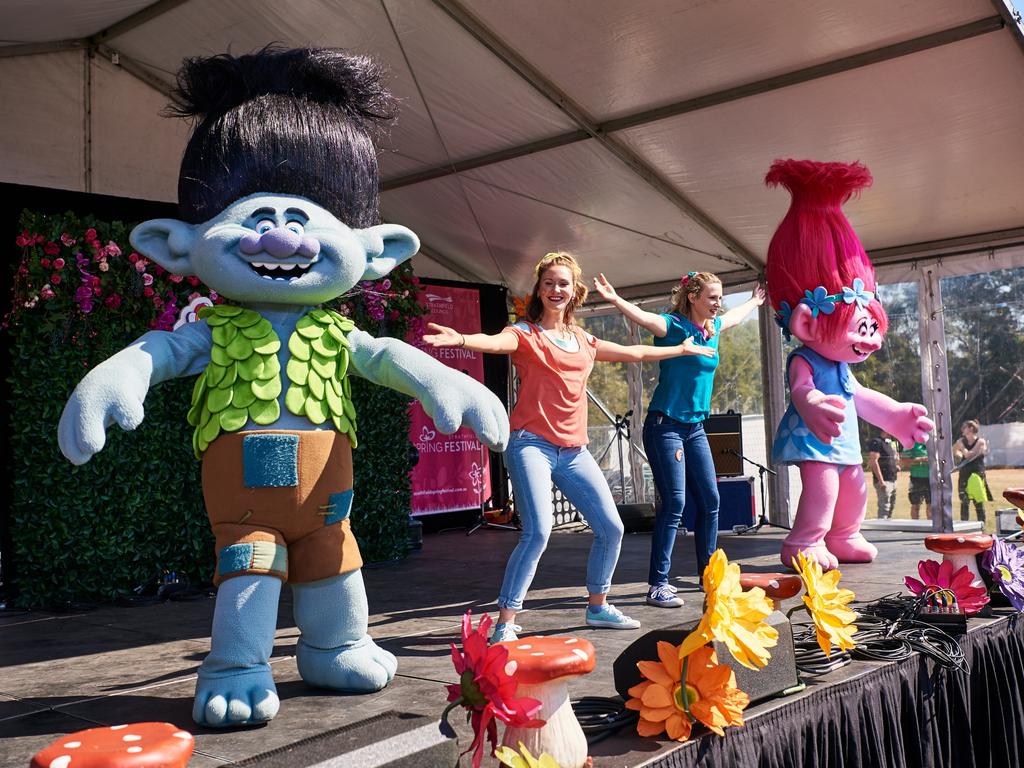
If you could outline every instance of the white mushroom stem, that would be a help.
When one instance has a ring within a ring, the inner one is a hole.
[[[949,560],[952,565],[952,572],[955,573],[962,567],[966,566],[972,575],[972,585],[979,587],[985,586],[978,567],[976,554],[954,554],[946,553],[942,556],[944,561]]]
[[[572,709],[568,693],[567,676],[538,684],[519,684],[516,697],[529,697],[541,701],[541,708],[534,718],[546,720],[546,724],[538,728],[523,728],[507,727],[502,743],[518,751],[520,742],[536,757],[545,752],[552,756],[561,768],[583,768],[587,760],[588,750],[585,736]]]

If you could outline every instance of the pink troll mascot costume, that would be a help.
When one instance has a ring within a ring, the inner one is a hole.
[[[782,544],[781,561],[789,567],[800,550],[829,570],[841,562],[871,562],[878,550],[859,533],[866,510],[867,490],[858,433],[857,416],[897,437],[906,448],[925,440],[934,426],[923,405],[897,402],[885,395],[859,385],[848,365],[862,362],[880,348],[889,321],[876,295],[875,273],[864,249],[840,207],[856,192],[872,182],[867,168],[860,164],[783,160],[774,162],[765,179],[768,186],[784,186],[793,199],[768,248],[766,274],[770,298],[783,332],[803,342],[786,360],[791,402],[778,427],[772,450],[773,462],[799,465],[803,487],[791,533]]]

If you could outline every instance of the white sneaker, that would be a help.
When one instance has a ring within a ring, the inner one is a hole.
[[[512,642],[518,640],[517,633],[522,631],[522,627],[513,623],[499,623],[494,626],[489,642],[491,645],[501,642]]]
[[[591,627],[621,629],[637,629],[641,626],[640,622],[626,616],[611,604],[606,603],[601,606],[601,612],[592,612],[589,607],[585,609],[586,615],[586,624]]]

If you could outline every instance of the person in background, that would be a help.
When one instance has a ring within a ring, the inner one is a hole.
[[[714,462],[702,421],[709,415],[714,377],[719,361],[718,348],[721,333],[741,323],[754,309],[763,303],[767,294],[758,285],[748,301],[721,315],[723,288],[720,279],[710,272],[689,272],[672,291],[670,312],[663,314],[650,313],[621,298],[602,273],[594,282],[595,290],[629,319],[653,333],[656,348],[688,341],[712,352],[709,356],[672,357],[660,362],[659,381],[650,402],[643,430],[643,441],[661,503],[657,511],[650,558],[648,604],[670,609],[684,604],[669,581],[672,552],[688,493],[697,506],[694,529],[698,583],[717,545],[719,498]]]
[[[881,437],[872,439],[868,446],[868,466],[872,476],[878,500],[878,519],[890,519],[893,513],[896,499],[896,482],[899,469],[897,444],[888,433],[883,432]]]
[[[931,519],[930,503],[931,499],[930,486],[930,472],[928,452],[926,443],[916,443],[911,449],[901,452],[901,458],[904,467],[908,469],[910,482],[908,494],[911,518],[919,519],[921,504],[925,505],[925,519]]]
[[[953,444],[953,454],[959,471],[958,482],[958,493],[961,503],[960,520],[968,521],[970,502],[974,501],[977,519],[984,524],[986,516],[984,502],[993,500],[985,474],[985,457],[988,452],[987,442],[980,434],[980,426],[977,420],[968,420],[961,425],[961,437]],[[973,482],[975,488],[971,488],[973,475],[977,475],[979,479]]]
[[[490,642],[514,641],[521,628],[514,624],[548,541],[553,524],[552,481],[581,513],[595,534],[587,565],[586,589],[590,593],[584,621],[591,627],[637,630],[641,623],[626,616],[607,601],[623,535],[623,526],[605,478],[588,448],[586,383],[595,361],[637,362],[683,356],[710,358],[714,351],[684,336],[670,344],[623,346],[591,336],[574,323],[574,312],[588,295],[579,264],[569,253],[548,253],[535,267],[535,282],[526,310],[526,320],[492,334],[477,333],[465,335],[453,329],[431,323],[423,340],[432,347],[459,347],[478,352],[510,355],[520,378],[519,394],[510,419],[511,437],[504,457],[523,528],[522,535],[508,562],[498,601],[499,615]]]

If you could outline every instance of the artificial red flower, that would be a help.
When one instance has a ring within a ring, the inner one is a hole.
[[[923,560],[919,562],[918,569],[921,581],[908,576],[904,580],[907,587],[916,595],[947,592],[952,592],[961,611],[965,614],[976,613],[990,601],[984,586],[973,586],[973,576],[967,567],[963,566],[954,572],[952,562],[946,559],[942,563],[932,560]]]
[[[152,287],[146,286],[143,290],[143,295],[147,297],[152,297],[155,293]]]
[[[51,261],[46,258],[40,258],[40,266],[45,269],[49,269],[51,265]]]
[[[33,241],[32,237],[27,230],[23,230],[21,234],[17,236],[15,242],[18,247],[27,247],[32,245]]]
[[[55,273],[50,276],[49,282],[54,285],[61,284],[61,276]]]
[[[62,270],[66,263],[63,258],[58,258],[53,261],[53,267],[58,270]]]
[[[544,720],[532,719],[541,707],[541,701],[527,697],[515,698],[519,682],[507,672],[508,649],[500,645],[488,646],[488,634],[492,621],[488,615],[482,615],[474,631],[471,620],[471,611],[467,611],[462,620],[462,652],[452,643],[452,660],[456,671],[460,676],[460,683],[447,686],[449,706],[445,710],[443,718],[457,705],[465,707],[475,735],[472,743],[465,753],[473,750],[472,767],[479,768],[482,760],[485,737],[490,743],[489,755],[493,753],[497,745],[497,720],[518,728],[540,727],[545,724]]]
[[[93,228],[88,228],[84,234],[84,238],[88,241],[93,241],[97,239],[97,231]]]
[[[54,256],[60,253],[60,246],[56,243],[52,241],[47,241],[43,249],[44,253],[48,255]]]

